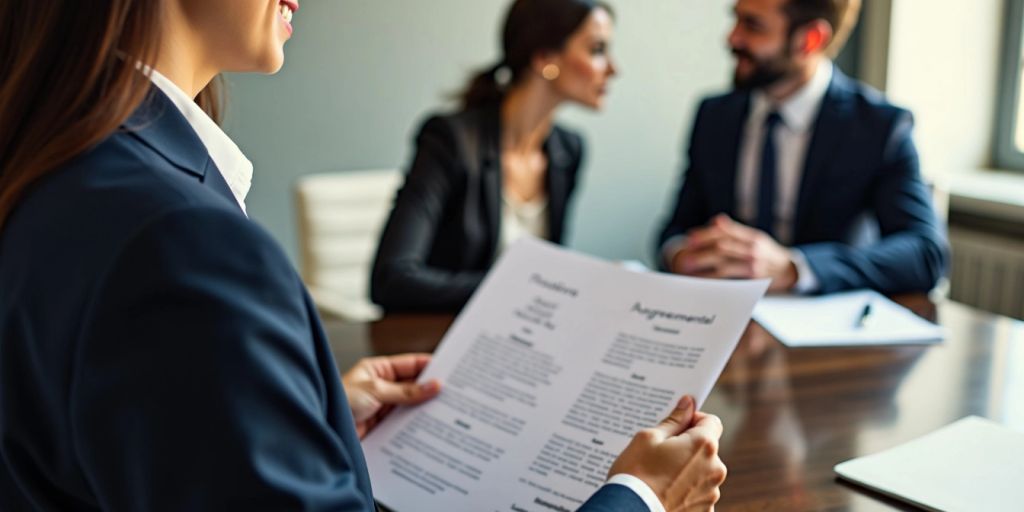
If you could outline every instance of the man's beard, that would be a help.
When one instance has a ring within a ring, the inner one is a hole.
[[[733,48],[732,53],[737,58],[744,57],[754,64],[753,72],[744,77],[740,77],[738,65],[734,74],[733,83],[735,90],[747,90],[762,89],[773,85],[790,76],[796,71],[796,67],[789,55],[790,51],[788,45],[780,54],[766,59],[756,57],[746,50]]]

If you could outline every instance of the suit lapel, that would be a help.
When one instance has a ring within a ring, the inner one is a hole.
[[[573,162],[563,141],[553,129],[543,147],[548,160],[548,165],[545,178],[548,198],[548,216],[549,238],[553,241],[560,243],[562,241],[563,225],[565,216],[566,202],[568,198],[568,178],[569,168]]]
[[[210,156],[207,149],[186,119],[175,106],[158,87],[153,86],[144,101],[121,127],[163,157],[177,168],[197,177],[200,183],[206,184],[241,210],[229,187]]]
[[[844,137],[848,133],[854,118],[852,95],[848,78],[835,68],[833,77],[822,103],[809,145],[799,190],[793,230],[793,243],[799,243],[803,239],[814,208],[814,202],[819,196],[820,184],[829,167],[835,160]]]
[[[718,182],[706,189],[718,197],[713,198],[712,207],[717,212],[725,212],[736,219],[738,214],[736,207],[736,190],[737,176],[739,172],[739,156],[747,118],[750,109],[751,97],[748,92],[739,96],[728,107],[728,111],[722,118],[725,123],[720,132],[720,136],[723,144],[722,151],[712,160],[718,164],[711,174]]]
[[[483,193],[483,205],[486,217],[489,253],[492,261],[496,255],[500,235],[502,183],[500,152],[500,116],[498,107],[486,109],[482,120],[484,128],[482,132],[483,136],[479,140],[481,155],[481,174]]]
[[[242,211],[238,202],[222,174],[215,164],[212,158],[208,159],[206,178],[204,181],[206,183],[217,192],[229,200]]]

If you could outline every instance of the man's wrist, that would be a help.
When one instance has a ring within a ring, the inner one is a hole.
[[[790,260],[797,269],[797,279],[792,288],[795,293],[806,294],[813,293],[818,291],[818,278],[803,252],[799,249],[790,249]]]
[[[792,247],[789,251],[790,260],[796,270],[796,279],[791,288],[795,292],[803,294],[813,293],[818,290],[819,284],[817,277],[803,252],[799,249]]]
[[[782,280],[782,285],[781,289],[785,291],[789,291],[793,289],[798,281],[799,274],[798,269],[794,261],[790,259],[786,267]]]
[[[665,269],[670,272],[675,272],[674,261],[676,255],[685,248],[687,241],[687,235],[676,235],[663,242],[661,249],[661,254]]]
[[[786,292],[792,289],[798,281],[798,267],[793,259],[790,250],[780,246],[779,250],[773,257],[775,261],[770,264],[768,274],[763,277],[768,277],[772,280],[769,287],[769,292]]]

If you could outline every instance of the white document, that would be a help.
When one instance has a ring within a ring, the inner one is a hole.
[[[925,320],[876,292],[867,289],[822,296],[770,296],[762,299],[755,309],[753,317],[756,321],[784,344],[791,347],[908,344],[919,344],[940,342],[945,336],[944,329]],[[870,304],[870,313],[862,322],[861,317],[866,304]]]
[[[927,509],[951,512],[998,511],[1021,510],[1024,505],[1024,432],[1014,431],[986,419],[970,416],[917,439],[877,454],[858,458],[836,465],[834,470],[841,477],[881,493]]]
[[[610,465],[636,432],[659,422],[685,393],[695,396],[699,404],[706,398],[750,319],[755,304],[767,289],[768,281],[714,281],[650,273],[639,273],[532,239],[518,241],[502,257],[449,330],[421,378],[442,380],[442,395],[418,407],[398,409],[363,442],[376,499],[399,512],[427,510],[528,511],[574,510],[604,483]]]

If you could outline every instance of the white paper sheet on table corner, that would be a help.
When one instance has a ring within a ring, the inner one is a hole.
[[[1024,499],[1024,438],[1024,432],[1016,431],[986,419],[970,416],[916,439],[882,452],[853,459],[836,465],[834,470],[841,477],[870,489],[929,510],[940,510],[952,512],[1020,510]]]
[[[785,344],[792,347],[880,345],[897,344],[921,344],[941,342],[945,337],[945,331],[942,327],[927,321],[876,292],[869,290],[857,290],[822,296],[769,296],[762,299],[754,310],[754,320]],[[871,306],[871,315],[863,327],[857,327],[858,318],[868,302]]]

